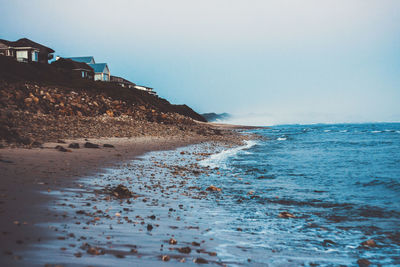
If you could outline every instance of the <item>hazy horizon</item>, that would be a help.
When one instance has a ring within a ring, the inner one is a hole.
[[[57,50],[54,55],[65,56],[94,56],[97,62],[107,62],[112,75],[121,76],[136,83],[153,87],[160,96],[176,104],[187,104],[199,113],[212,112],[238,114],[232,122],[263,125],[295,123],[386,122],[400,121],[400,11],[400,2],[395,0],[305,1],[271,1],[205,0],[200,2],[184,0],[159,1],[151,0],[82,1],[20,0],[8,1],[0,0],[0,38],[11,40],[26,37]]]

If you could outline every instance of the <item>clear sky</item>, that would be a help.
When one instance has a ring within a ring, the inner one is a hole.
[[[124,77],[134,82],[152,87],[163,97],[174,103],[186,103],[199,112],[226,112],[237,114],[235,122],[264,125],[281,123],[348,122],[383,121],[400,121],[400,0],[278,0],[274,1],[262,0],[116,0],[110,1],[92,0],[0,0],[0,38],[12,40],[26,37],[53,48],[59,56],[94,56],[97,62],[107,62],[112,74]]]

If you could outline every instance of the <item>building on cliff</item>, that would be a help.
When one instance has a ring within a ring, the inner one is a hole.
[[[0,39],[0,55],[7,56],[15,58],[18,62],[33,62],[48,63],[48,60],[52,59],[53,57],[54,50],[50,48],[35,42],[26,38],[23,38],[16,41],[11,41]]]
[[[139,85],[134,85],[136,86],[132,87],[138,90],[146,91],[148,93],[153,95],[157,95],[157,94],[154,90],[153,92],[153,88],[148,87]]]
[[[84,57],[71,57],[65,58],[78,62],[85,63],[91,67],[94,71],[94,80],[97,81],[105,81],[109,82],[110,80],[110,71],[108,67],[107,63],[95,63],[94,57],[92,56],[88,56]]]
[[[116,76],[112,76],[111,74],[110,81],[112,82],[119,85],[119,86],[129,88],[135,88],[133,87],[137,85],[136,84],[125,79],[121,77]]]
[[[81,78],[92,80],[94,80],[94,69],[86,63],[74,61],[70,59],[68,59],[57,57],[57,60],[51,63],[53,65],[60,69],[72,71],[75,73],[75,76]]]

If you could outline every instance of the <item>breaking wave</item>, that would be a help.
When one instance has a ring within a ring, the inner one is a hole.
[[[199,164],[204,167],[215,168],[227,168],[226,161],[229,158],[233,157],[239,153],[244,151],[252,147],[257,144],[257,142],[253,140],[245,140],[245,145],[236,147],[230,149],[224,150],[218,153],[214,154],[207,158],[201,161],[200,162]]]

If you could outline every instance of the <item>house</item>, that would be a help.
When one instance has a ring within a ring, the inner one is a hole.
[[[87,56],[83,57],[69,57],[65,59],[70,59],[77,62],[85,63],[94,69],[94,80],[97,81],[110,81],[110,72],[107,64],[105,63],[95,63],[94,57],[90,56]]]
[[[122,87],[130,88],[134,88],[135,85],[136,87],[136,84],[129,81],[121,77],[115,76],[111,76],[110,79],[110,81],[117,84]]]
[[[152,95],[157,95],[157,93],[153,91],[153,88],[148,87],[139,85],[135,85],[134,88],[138,90],[146,91],[148,93]]]
[[[88,64],[95,64],[95,61],[93,56],[87,56],[83,57],[69,57],[65,59],[70,59],[77,62],[80,62]]]
[[[94,69],[87,64],[86,63],[74,61],[70,59],[68,59],[57,57],[56,61],[52,62],[52,66],[53,65],[61,69],[69,70],[73,71],[76,75],[76,77],[84,78],[85,79],[94,80]]]
[[[110,72],[108,67],[106,63],[97,63],[95,64],[87,64],[90,66],[94,69],[95,74],[94,79],[96,81],[110,81]]]
[[[48,63],[48,60],[52,59],[53,57],[54,50],[43,45],[37,43],[33,41],[26,38],[23,38],[16,41],[11,41],[0,39],[0,55],[13,57],[20,62],[33,62]]]

